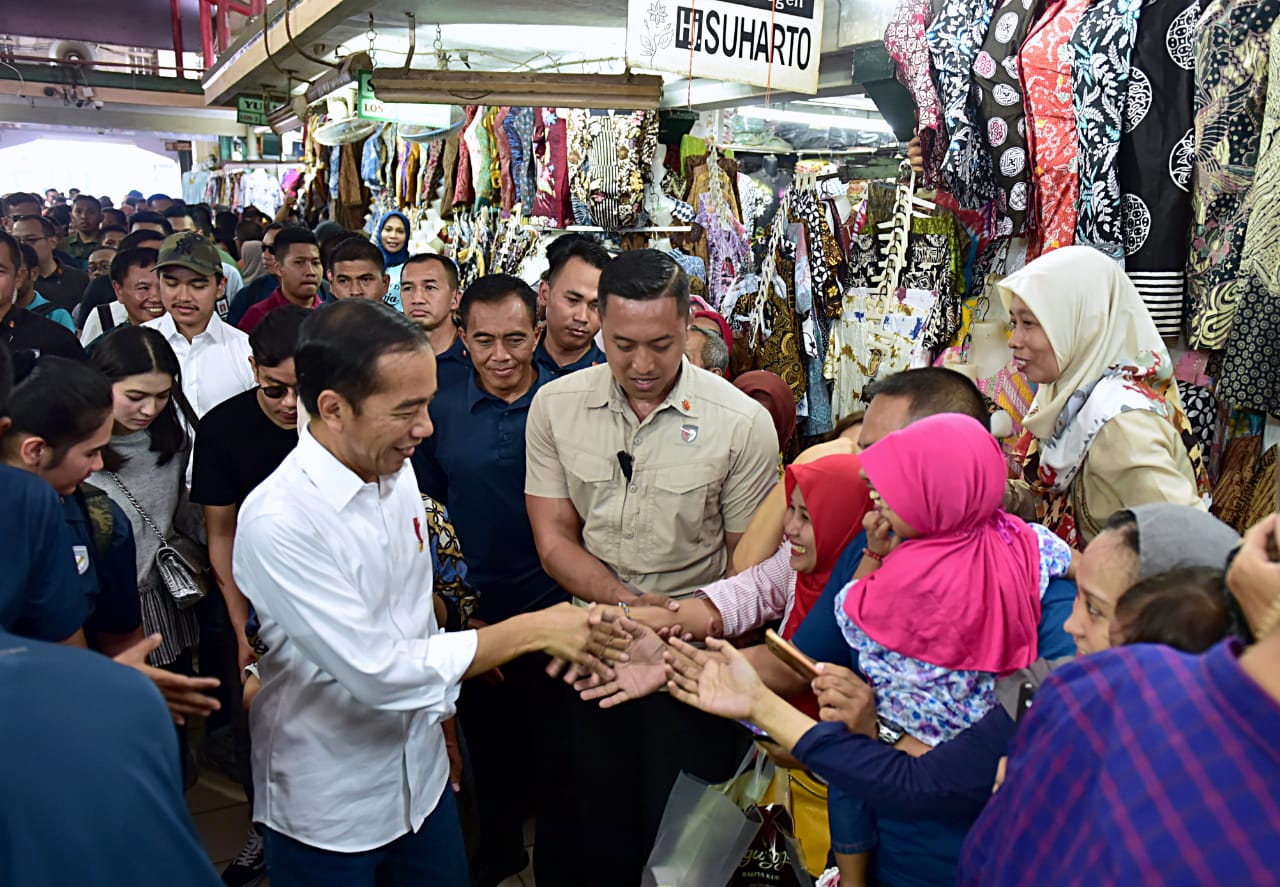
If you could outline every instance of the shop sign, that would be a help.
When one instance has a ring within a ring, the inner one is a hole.
[[[256,126],[263,126],[268,125],[266,102],[265,98],[243,95],[238,95],[237,100],[237,123]]]
[[[172,151],[176,152],[181,151],[192,151],[192,145],[191,141],[165,141],[165,149],[168,151]]]
[[[631,67],[765,86],[777,90],[817,93],[821,48],[823,0],[628,0],[626,60]]]
[[[452,110],[452,106],[431,104],[383,102],[375,96],[371,84],[372,72],[360,71],[358,77],[357,116],[362,119],[378,121],[446,128],[450,125]]]

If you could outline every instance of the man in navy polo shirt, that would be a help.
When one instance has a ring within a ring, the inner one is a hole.
[[[555,378],[606,362],[606,355],[595,343],[594,339],[600,329],[598,285],[602,269],[612,257],[599,243],[577,234],[565,234],[551,243],[545,250],[549,265],[539,288],[538,303],[544,315],[545,333],[534,354],[536,364],[546,369]]]
[[[450,386],[443,381],[430,409],[435,433],[414,457],[415,467],[433,460],[449,482],[451,516],[468,563],[468,578],[480,594],[475,618],[487,624],[568,600],[567,594],[542,569],[524,504],[526,418],[534,393],[553,377],[533,362],[536,341],[536,293],[518,278],[495,274],[473,282],[460,300],[461,332],[475,369],[463,383]],[[482,831],[477,884],[494,885],[528,865],[522,838],[523,799],[529,796],[538,770],[548,760],[538,746],[549,731],[535,729],[536,719],[548,717],[545,702],[552,684],[542,672],[545,660],[529,657],[505,665],[500,683],[481,677],[465,683],[459,706],[460,720],[472,755]]]
[[[459,306],[460,299],[458,270],[452,259],[439,254],[421,253],[409,257],[401,267],[400,280],[401,311],[425,331],[436,358],[438,390],[442,392],[465,383],[471,369],[471,362],[454,320],[454,312]]]

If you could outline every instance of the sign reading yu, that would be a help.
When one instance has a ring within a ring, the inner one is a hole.
[[[816,93],[821,46],[823,0],[628,0],[626,62],[633,67],[764,86],[777,90]]]

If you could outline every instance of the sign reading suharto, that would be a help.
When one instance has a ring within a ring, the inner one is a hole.
[[[812,94],[817,92],[821,44],[823,0],[629,0],[626,61],[632,67],[704,77]]]

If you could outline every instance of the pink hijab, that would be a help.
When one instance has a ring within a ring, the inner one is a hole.
[[[1003,673],[1028,666],[1037,658],[1039,611],[1039,542],[1029,525],[1001,510],[1008,470],[998,443],[979,422],[965,415],[947,414],[926,418],[884,438],[861,454],[864,473],[883,501],[921,536],[903,541],[874,573],[849,590],[844,611],[870,638],[894,651],[947,669]]]

